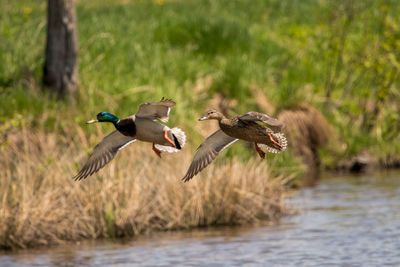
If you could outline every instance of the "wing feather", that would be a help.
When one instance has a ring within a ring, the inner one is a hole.
[[[218,130],[211,135],[199,146],[190,166],[186,174],[182,180],[185,182],[189,181],[189,180],[203,169],[209,165],[218,155],[221,151],[238,140],[225,134],[222,130]]]
[[[169,118],[169,113],[171,108],[175,106],[176,104],[175,102],[169,99],[164,99],[163,97],[160,101],[156,102],[150,102],[141,104],[137,113],[136,112],[136,116],[143,118],[147,118],[153,120],[160,120],[164,122],[167,122]]]
[[[75,180],[79,180],[84,179],[98,171],[102,168],[113,159],[118,152],[120,150],[136,140],[131,137],[123,135],[118,131],[114,131],[102,139],[100,143],[96,145],[93,151],[85,164],[82,168],[74,178]]]
[[[279,120],[269,116],[268,115],[257,112],[249,112],[245,114],[238,117],[240,120],[247,121],[259,121],[266,124],[275,132],[280,132],[283,127],[284,127],[284,123],[280,121]]]

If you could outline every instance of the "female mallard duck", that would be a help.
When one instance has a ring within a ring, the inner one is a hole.
[[[152,150],[161,158],[161,151],[173,152],[177,152],[184,146],[186,139],[185,133],[180,128],[173,128],[171,129],[166,126],[154,121],[159,120],[164,122],[168,121],[170,109],[177,104],[170,100],[162,98],[159,102],[144,103],[140,105],[137,113],[124,119],[119,119],[114,115],[107,112],[101,112],[97,114],[97,120],[88,121],[87,123],[106,122],[111,122],[117,129],[102,139],[100,143],[96,145],[92,153],[83,167],[74,178],[78,180],[86,178],[99,170],[112,160],[117,153],[119,151],[131,143],[139,140],[153,143]]]
[[[245,141],[254,142],[256,150],[261,158],[265,158],[265,152],[259,147],[264,147],[267,152],[278,153],[286,149],[287,145],[287,141],[283,133],[280,132],[284,124],[278,120],[267,115],[256,112],[251,112],[229,119],[219,112],[215,110],[209,110],[205,116],[199,119],[200,121],[213,119],[218,120],[220,129],[209,136],[205,140],[198,148],[193,160],[186,174],[182,180],[186,182],[190,180],[194,176],[211,163],[221,151],[235,142],[240,139]],[[266,126],[258,124],[257,121],[266,124]]]

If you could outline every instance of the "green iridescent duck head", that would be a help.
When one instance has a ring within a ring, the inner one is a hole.
[[[89,124],[99,122],[110,122],[114,124],[118,123],[118,122],[120,119],[114,115],[108,112],[101,112],[97,114],[97,119],[95,120],[91,120],[87,122]]]

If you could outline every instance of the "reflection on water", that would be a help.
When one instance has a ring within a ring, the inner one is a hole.
[[[254,228],[248,227],[218,228],[210,230],[198,230],[190,232],[178,232],[158,234],[132,241],[116,242],[87,243],[75,246],[64,246],[50,250],[24,251],[17,254],[0,254],[0,265],[60,265],[64,266],[87,265],[199,265],[216,266],[237,265],[310,266],[332,265],[359,266],[376,266],[389,265],[400,266],[400,173],[396,172],[355,177],[353,176],[344,176],[326,179],[317,187],[306,189],[289,201],[300,210],[297,215],[287,218],[279,226]]]

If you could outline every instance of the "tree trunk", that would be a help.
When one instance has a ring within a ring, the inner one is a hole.
[[[48,10],[47,37],[44,68],[43,79],[43,84],[51,91],[63,96],[73,95],[77,88],[77,36],[76,17],[74,0],[48,0]]]

